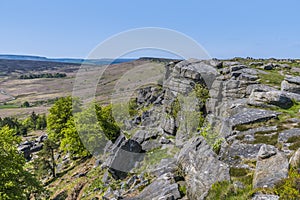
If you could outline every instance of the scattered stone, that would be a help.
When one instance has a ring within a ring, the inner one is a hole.
[[[252,62],[248,64],[250,65],[248,66],[261,66],[265,64],[262,62]]]
[[[292,73],[300,73],[300,68],[297,67],[293,67],[291,70]]]
[[[262,69],[267,70],[271,70],[275,68],[275,67],[272,63],[268,63],[268,64],[262,66]]]
[[[276,153],[276,149],[275,147],[271,145],[267,145],[263,144],[260,149],[258,155],[259,158],[264,159],[269,158],[274,155],[276,155],[277,151]]]
[[[236,71],[246,68],[248,68],[244,65],[233,65],[235,66],[230,66],[229,70],[230,68],[230,72],[232,72]]]
[[[102,183],[106,185],[110,182],[111,177],[110,177],[108,172],[105,172],[102,178]]]
[[[41,143],[45,141],[48,137],[48,135],[47,134],[43,134],[39,136],[36,140],[36,142]]]
[[[160,142],[162,144],[170,144],[171,142],[171,140],[164,138],[166,137],[161,137]]]
[[[288,64],[275,64],[275,66],[274,64],[275,68],[284,69],[291,69],[291,66]]]
[[[275,195],[261,194],[255,194],[253,198],[251,199],[254,200],[279,200],[279,196]]]
[[[236,65],[241,65],[241,63],[236,61],[224,61],[223,64],[225,66],[230,66],[228,67]]]

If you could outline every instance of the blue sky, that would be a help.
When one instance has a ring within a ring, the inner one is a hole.
[[[55,0],[42,1],[36,0],[7,0],[0,2],[0,22],[1,26],[0,49],[0,54],[15,54],[38,55],[50,57],[86,57],[94,47],[109,37],[120,32],[135,28],[148,27],[159,27],[173,29],[183,33],[193,38],[207,50],[212,57],[227,58],[238,56],[244,57],[248,56],[255,57],[300,58],[300,10],[300,1],[296,0],[277,1],[279,0],[262,0],[241,1],[236,0],[178,1],[159,0],[144,1],[140,0],[120,1],[113,0],[109,1],[91,0],[87,1]]]

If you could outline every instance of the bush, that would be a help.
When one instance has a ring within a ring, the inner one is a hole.
[[[300,196],[300,175],[297,170],[298,169],[291,168],[289,171],[289,177],[283,180],[275,186],[275,193],[279,195],[281,200],[298,200]]]
[[[237,177],[239,177],[244,176],[248,174],[248,170],[244,168],[230,168],[230,176]]]
[[[198,100],[201,107],[204,106],[207,100],[210,96],[209,95],[209,91],[204,85],[200,84],[196,84],[194,88],[195,94]]]
[[[107,106],[101,106],[96,104],[95,106],[97,118],[100,126],[101,127],[103,132],[108,139],[114,142],[119,136],[121,131],[120,128],[112,115],[112,106],[111,104]]]
[[[214,132],[211,126],[205,126],[207,127],[203,127],[200,131],[200,134],[204,137],[206,141],[218,155],[219,152],[221,147],[221,145],[224,140],[218,133]]]

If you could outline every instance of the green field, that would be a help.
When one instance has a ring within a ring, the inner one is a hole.
[[[0,105],[0,109],[4,109],[15,108],[19,108],[19,106],[17,105],[11,104],[7,104],[5,105]]]

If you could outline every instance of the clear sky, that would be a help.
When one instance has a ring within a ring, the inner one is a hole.
[[[1,0],[0,5],[0,22],[1,26],[0,41],[0,54],[16,54],[37,55],[51,57],[79,57],[83,58],[98,44],[109,37],[120,32],[130,29],[144,27],[162,27],[176,30],[193,38],[205,48],[212,57],[223,58],[229,58],[239,56],[244,57],[248,56],[255,57],[300,58],[300,0],[253,0],[249,1],[237,0],[208,0],[204,1],[198,0],[189,1],[147,0],[118,0],[105,1],[97,0],[50,0],[46,1],[36,0]]]

